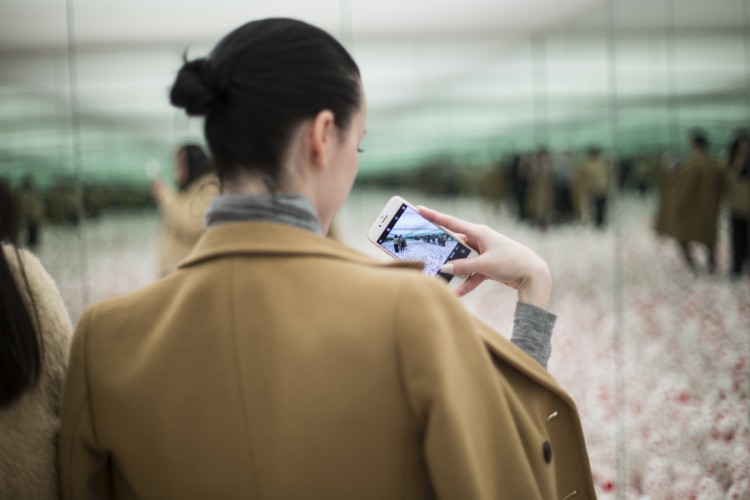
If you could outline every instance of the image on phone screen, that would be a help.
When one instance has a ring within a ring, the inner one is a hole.
[[[427,220],[406,204],[402,204],[376,242],[396,258],[402,260],[416,260],[424,262],[424,272],[429,275],[437,275],[449,282],[453,275],[438,272],[441,266],[448,261],[467,257],[471,250],[462,243],[431,222]]]

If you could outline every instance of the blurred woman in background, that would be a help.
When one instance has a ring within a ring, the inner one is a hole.
[[[188,144],[179,148],[175,154],[175,174],[178,185],[177,191],[161,179],[152,180],[152,191],[160,209],[162,220],[162,233],[160,251],[160,275],[164,276],[174,271],[182,260],[189,254],[206,229],[204,214],[210,202],[218,193],[218,181],[212,173],[212,164],[210,158],[200,146]]]
[[[59,498],[56,449],[59,424],[59,413],[71,334],[70,319],[54,282],[37,259],[28,251],[18,248],[18,216],[9,186],[0,178],[0,327],[0,498],[32,500],[53,499]]]

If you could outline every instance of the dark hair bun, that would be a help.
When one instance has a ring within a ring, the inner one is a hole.
[[[191,116],[205,116],[210,111],[221,95],[222,91],[220,86],[216,83],[208,59],[200,58],[190,61],[186,60],[179,72],[170,92],[170,102],[175,106],[185,109],[187,114]]]

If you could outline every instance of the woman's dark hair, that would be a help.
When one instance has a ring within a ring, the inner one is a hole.
[[[0,247],[0,408],[10,405],[27,390],[36,384],[40,375],[42,360],[42,343],[37,330],[38,317],[24,268],[18,252],[17,237],[18,230],[17,217],[11,189],[5,181],[0,178],[0,242],[10,243],[14,250],[16,259],[19,265],[20,277],[31,301],[33,317],[37,319],[35,324],[21,292],[20,285],[14,276],[4,250]]]
[[[221,40],[208,57],[185,62],[178,74],[170,94],[171,103],[186,110],[189,116],[205,116],[205,135],[221,182],[234,176],[244,169],[261,174],[271,188],[275,185],[281,174],[281,166],[295,126],[305,119],[313,117],[323,110],[330,110],[334,115],[337,128],[346,130],[361,102],[360,75],[357,65],[341,44],[325,31],[300,21],[289,19],[266,19],[248,23],[236,29]]]
[[[182,192],[197,179],[209,173],[213,170],[213,166],[211,160],[204,150],[200,146],[193,144],[187,144],[180,147],[177,151],[178,155],[184,155],[184,160],[187,173],[185,181],[181,183],[179,187]]]
[[[706,151],[710,145],[706,132],[701,129],[692,129],[690,133],[690,142],[696,147],[702,151]]]

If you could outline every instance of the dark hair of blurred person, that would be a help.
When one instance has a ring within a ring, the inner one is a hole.
[[[690,133],[690,144],[696,148],[702,151],[706,151],[710,145],[707,135],[702,129],[693,129]]]
[[[735,169],[740,177],[744,178],[750,175],[750,156],[747,155],[747,147],[750,142],[750,135],[743,129],[741,129],[736,132],[735,136],[730,145],[728,159],[728,163],[729,167]]]
[[[355,62],[339,42],[323,30],[288,19],[271,19],[248,23],[229,34],[217,45],[208,58],[200,58],[186,63],[180,71],[170,94],[172,104],[185,108],[188,115],[205,115],[205,134],[221,181],[242,177],[246,168],[260,174],[270,189],[279,184],[282,163],[294,127],[325,109],[332,111],[338,130],[346,130],[361,101],[359,70]]]
[[[0,179],[0,302],[0,430],[0,498],[53,500],[59,498],[56,451],[60,406],[71,333],[71,324],[61,297],[53,281],[36,258],[28,250],[18,248],[16,212],[11,191],[7,183]]]
[[[750,220],[750,138],[746,130],[738,130],[730,146],[728,162],[728,167],[726,171],[727,193],[730,217],[731,251],[731,259],[730,278],[737,280],[741,275],[746,263],[750,260],[750,232],[748,228]]]
[[[20,285],[25,288],[28,294],[29,287],[25,271],[19,256],[15,255],[20,265],[23,283],[19,285],[14,277],[4,251],[0,251],[0,318],[0,384],[0,408],[9,405],[38,381],[41,368],[42,351],[42,342],[32,317],[37,314],[33,295],[28,295],[31,306],[30,312],[22,295]],[[18,216],[10,187],[4,180],[0,179],[0,241],[10,244],[17,255],[18,249]]]
[[[195,181],[205,175],[210,174],[213,170],[213,166],[211,160],[203,148],[194,144],[187,144],[180,147],[176,153],[177,157],[178,185],[180,191],[184,191]]]

